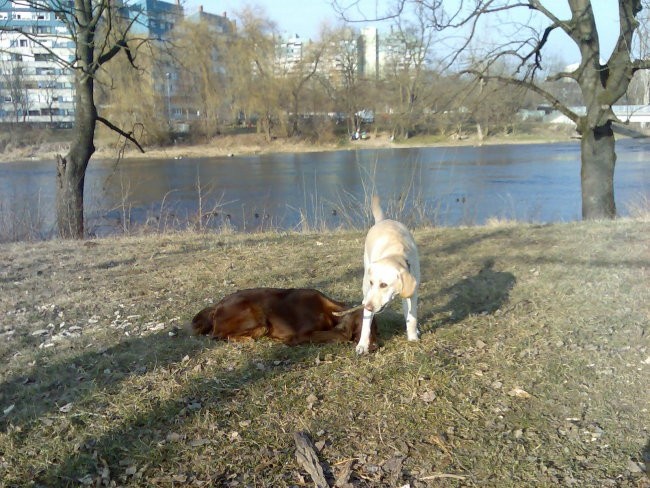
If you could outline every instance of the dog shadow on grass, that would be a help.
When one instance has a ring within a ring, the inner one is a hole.
[[[434,317],[443,316],[435,320],[426,330],[432,331],[440,327],[460,322],[472,315],[491,314],[500,309],[509,299],[510,293],[516,282],[515,276],[509,272],[495,271],[493,259],[487,259],[481,268],[475,275],[466,277],[446,288],[442,289],[439,293],[449,297],[447,303],[440,307],[434,307],[426,311],[422,316],[423,322],[428,321]]]

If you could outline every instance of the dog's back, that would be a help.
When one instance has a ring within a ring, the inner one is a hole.
[[[195,334],[208,335],[216,339],[229,340],[239,340],[256,339],[264,336],[291,345],[309,342],[319,343],[330,342],[343,342],[357,340],[360,335],[362,320],[362,310],[339,317],[333,313],[344,311],[347,307],[342,303],[331,299],[316,290],[306,289],[256,288],[238,291],[225,297],[215,305],[201,310],[193,319],[189,329]],[[373,342],[376,342],[376,324],[373,323]]]
[[[375,223],[369,230],[366,237],[365,246],[365,265],[368,266],[371,262],[379,260],[388,256],[401,255],[408,259],[417,256],[417,248],[411,233],[405,225],[398,221],[385,218],[378,196],[373,195],[371,207]]]

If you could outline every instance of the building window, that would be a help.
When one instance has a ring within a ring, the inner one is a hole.
[[[45,53],[35,53],[34,56],[34,61],[55,61],[56,59],[54,55],[53,54]]]
[[[25,39],[20,39],[19,42],[20,47],[27,47],[28,45],[28,41]]]

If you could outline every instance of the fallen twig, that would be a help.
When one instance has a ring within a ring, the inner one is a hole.
[[[317,488],[329,488],[330,486],[325,477],[324,471],[318,456],[314,444],[306,432],[296,432],[294,435],[294,439],[296,446],[296,458],[298,462],[309,474],[312,478]]]
[[[447,478],[463,480],[467,478],[467,476],[444,473],[434,473],[434,474],[419,478],[420,481],[425,481],[444,478]]]

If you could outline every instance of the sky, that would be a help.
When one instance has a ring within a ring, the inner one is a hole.
[[[190,14],[198,10],[199,5],[203,5],[205,11],[217,14],[225,12],[230,16],[235,16],[235,12],[248,5],[261,8],[271,20],[276,22],[279,32],[291,35],[295,34],[304,39],[318,39],[320,27],[325,20],[336,26],[340,21],[331,5],[331,0],[184,0],[186,12]],[[592,0],[604,56],[607,57],[611,52],[618,35],[618,3],[613,0]],[[568,63],[579,61],[579,52],[564,35],[551,36],[549,43],[556,55]],[[384,7],[391,4],[393,0],[359,0],[367,16],[372,16],[374,10],[383,11]],[[568,17],[568,1],[547,0],[542,2],[548,6],[552,6],[552,10],[562,18]],[[376,24],[380,31],[388,29],[388,25]],[[338,0],[342,3],[353,0]]]

